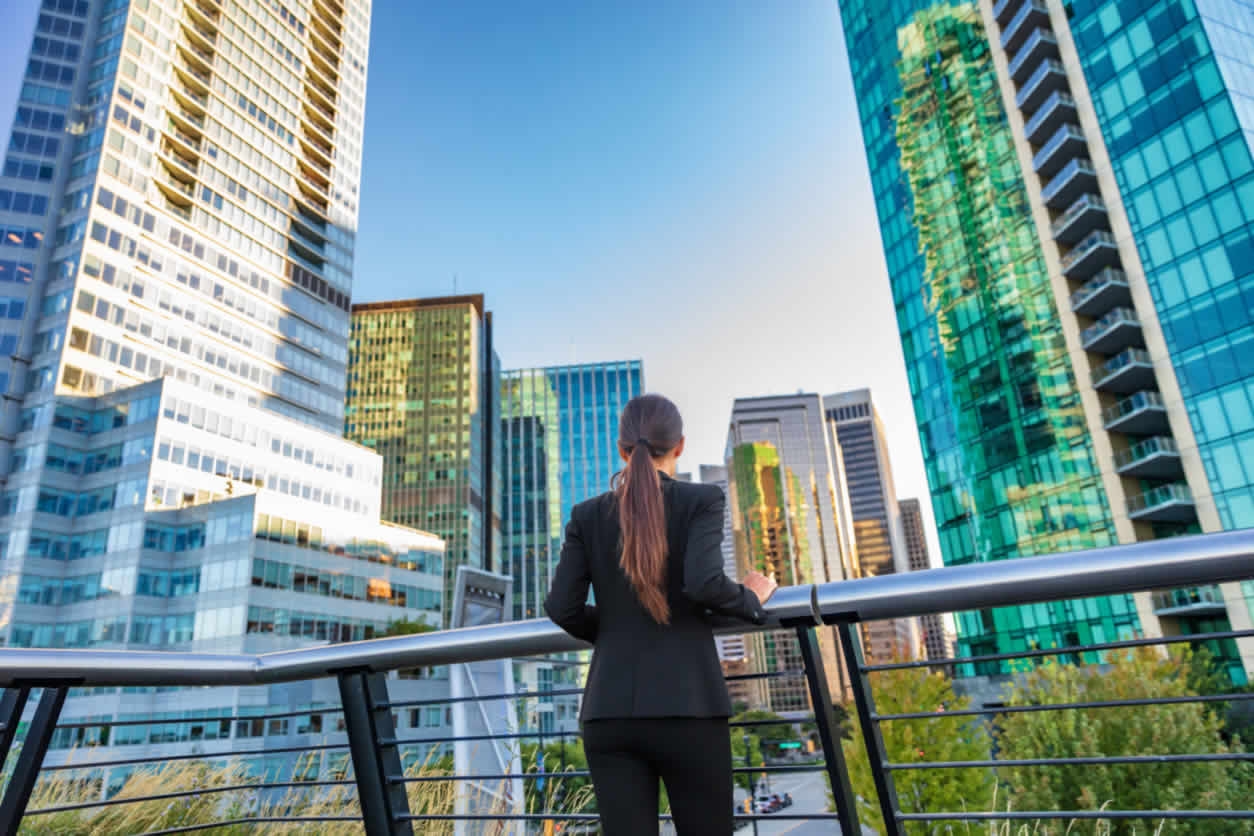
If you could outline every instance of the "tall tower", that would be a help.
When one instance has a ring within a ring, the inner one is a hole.
[[[322,0],[289,6],[257,0],[128,3],[43,0],[0,185],[0,224],[7,230],[0,248],[0,283],[8,318],[0,322],[0,346],[7,347],[1,449],[9,447],[22,408],[55,394],[99,395],[159,376],[172,376],[244,406],[258,406],[336,433],[341,428],[362,132],[369,5],[359,0]]]
[[[1254,185],[1248,81],[1237,65],[1254,45],[1254,34],[1223,21],[1249,15],[1243,4],[1222,0],[1208,12],[1175,0],[1120,6],[1095,0],[1016,0],[909,3],[886,12],[868,0],[842,0],[841,6],[873,185],[944,561],[949,566],[1254,525],[1254,475],[1244,471],[1242,448],[1254,422],[1254,336],[1248,307],[1254,295],[1254,242],[1250,229]],[[998,653],[1151,634],[1250,629],[1250,587],[1234,585],[1072,602],[958,614],[960,654]],[[1254,665],[1254,641],[1214,647],[1231,680],[1242,683]]]
[[[849,499],[856,544],[858,577],[869,577],[909,571],[907,546],[898,504],[883,425],[868,388],[824,397],[823,401],[827,422],[841,451],[841,474]],[[914,659],[920,644],[918,620],[906,618],[866,623],[863,628],[865,654],[871,662],[890,662],[897,658]]]
[[[848,496],[840,471],[840,450],[826,428],[822,398],[814,393],[737,399],[733,405],[726,450],[729,484],[728,496],[738,577],[753,569],[773,577],[781,585],[820,583],[856,577],[856,548]],[[753,634],[748,651],[758,672],[794,671],[800,667],[800,649],[794,636],[785,630]],[[810,702],[804,681],[785,677],[768,680],[767,695],[771,711],[805,711]],[[832,692],[838,699],[849,692],[847,675],[838,655],[835,630],[819,630],[819,640]]]
[[[432,532],[446,541],[446,591],[451,602],[457,566],[464,565],[500,572],[501,518],[500,514],[499,397],[500,363],[493,347],[491,312],[485,311],[483,295],[469,295],[353,305],[345,437],[373,449],[383,457],[382,517],[388,521]]]
[[[610,490],[612,477],[622,466],[617,448],[619,416],[628,401],[644,392],[644,373],[640,360],[509,370],[501,378],[501,442],[502,448],[504,569],[514,577],[514,619],[543,617],[542,603],[546,597],[561,545],[563,531],[573,505]]]
[[[899,505],[906,545],[909,571],[922,571],[932,568],[930,558],[921,506],[918,499],[911,498],[900,501]],[[923,645],[929,661],[953,658],[953,638],[947,615],[929,614],[919,618]]]

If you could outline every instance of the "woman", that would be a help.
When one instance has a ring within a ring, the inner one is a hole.
[[[673,403],[657,394],[631,399],[620,417],[618,448],[627,466],[617,477],[615,490],[574,506],[545,610],[567,633],[595,644],[581,714],[585,749],[605,836],[635,836],[656,832],[660,778],[665,784],[679,836],[726,836],[733,831],[732,770],[728,718],[732,711],[712,635],[711,616],[730,616],[758,625],[768,618],[762,606],[775,590],[775,582],[758,573],[750,573],[743,587],[723,574],[721,549],[725,500],[719,487],[674,481],[676,461],[684,449],[681,414]],[[586,604],[590,584],[594,590],[596,606]]]

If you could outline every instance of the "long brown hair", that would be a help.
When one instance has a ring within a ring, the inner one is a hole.
[[[642,605],[659,624],[670,622],[670,610],[667,598],[667,545],[666,526],[660,480],[652,459],[665,455],[683,439],[682,418],[676,405],[661,395],[647,394],[631,399],[624,408],[620,418],[618,446],[627,458],[627,466],[617,476],[615,491],[622,534],[622,552],[620,564]]]

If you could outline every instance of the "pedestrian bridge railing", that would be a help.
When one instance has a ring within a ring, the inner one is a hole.
[[[161,812],[134,831],[155,834],[205,832],[224,827],[352,828],[374,836],[435,832],[514,833],[550,831],[556,823],[567,832],[597,832],[586,785],[578,805],[564,789],[589,777],[579,764],[465,775],[414,755],[443,744],[559,740],[562,760],[577,728],[460,737],[401,734],[402,713],[462,702],[504,701],[522,707],[537,700],[579,699],[579,688],[410,700],[393,696],[397,672],[492,660],[558,657],[588,648],[542,619],[254,655],[116,650],[0,649],[0,758],[7,778],[0,804],[0,832],[93,832],[91,822],[124,821],[125,810],[141,806]],[[831,819],[847,834],[859,833],[869,807],[878,812],[884,832],[897,835],[928,822],[1132,820],[1219,820],[1253,828],[1254,809],[949,810],[903,811],[895,776],[910,770],[999,769],[1011,766],[1221,762],[1244,770],[1254,759],[1244,750],[1219,754],[1168,752],[1131,757],[999,759],[995,750],[977,760],[891,762],[885,749],[881,724],[925,718],[924,714],[878,714],[872,682],[877,673],[908,668],[991,664],[1011,659],[1080,658],[1145,646],[1254,639],[1254,630],[1235,629],[1190,636],[1151,637],[956,659],[866,664],[860,624],[882,620],[1226,583],[1254,579],[1254,530],[1177,538],[1063,554],[780,589],[769,603],[770,621],[764,627],[719,626],[723,633],[788,632],[796,637],[802,667],[728,679],[804,678],[811,715],[786,720],[812,723],[822,759],[811,763],[733,765],[738,775],[819,770],[830,782],[834,812],[743,812],[738,819]],[[256,686],[298,682],[323,683],[339,700],[277,713],[168,718],[91,718],[59,723],[66,697],[97,689]],[[926,717],[969,717],[971,722],[1018,711],[1067,711],[1078,707],[1104,709],[1182,702],[1228,704],[1250,699],[1248,692],[1186,697],[932,711]],[[875,793],[854,793],[837,715],[847,699],[861,739],[845,744],[866,752]],[[175,755],[149,744],[143,757],[93,760],[92,747],[148,735],[147,743],[190,738],[196,745]],[[256,729],[297,717],[309,731],[300,746],[270,747]],[[306,758],[304,766],[281,776],[237,765],[290,755]],[[457,789],[471,784],[486,791],[490,803],[453,804]],[[132,780],[121,789],[100,777],[110,770],[157,777],[148,783]],[[186,784],[161,779],[172,762],[192,771]],[[829,670],[835,658],[844,693],[831,693]],[[222,745],[242,734],[259,740],[252,747]],[[51,748],[74,746],[73,757],[49,757]],[[526,799],[511,797],[509,787],[522,785]],[[824,659],[823,645],[830,640],[839,648]]]

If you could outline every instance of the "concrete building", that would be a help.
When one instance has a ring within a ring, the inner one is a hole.
[[[905,539],[909,571],[920,571],[934,568],[931,564],[921,506],[918,499],[911,498],[899,501],[899,505]],[[948,614],[931,614],[919,617],[922,644],[927,658],[939,660],[953,658],[955,636]]]

